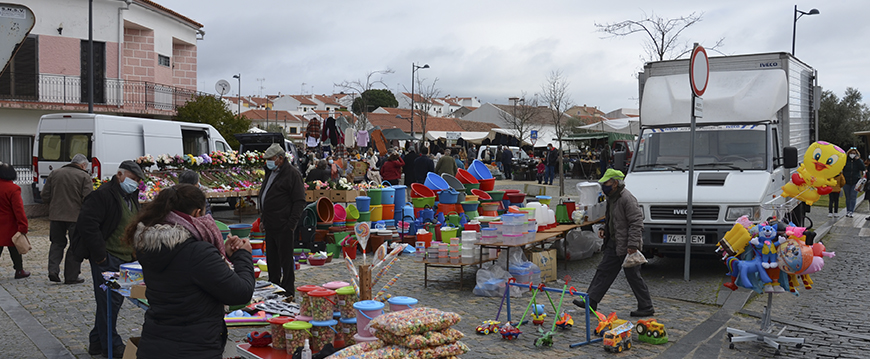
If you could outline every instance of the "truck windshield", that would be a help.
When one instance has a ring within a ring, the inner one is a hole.
[[[696,128],[694,166],[698,169],[747,170],[765,170],[767,165],[766,125],[724,125],[722,126],[702,126]],[[686,127],[643,129],[638,150],[634,157],[633,171],[683,171],[688,170],[689,159],[690,129]]]

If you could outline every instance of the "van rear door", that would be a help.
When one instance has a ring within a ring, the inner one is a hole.
[[[182,135],[179,124],[167,121],[161,122],[143,121],[143,129],[145,154],[149,154],[155,157],[162,154],[182,154]]]
[[[38,167],[39,179],[37,187],[41,190],[44,183],[51,171],[61,167],[69,163],[76,154],[80,153],[86,156],[90,162],[92,155],[92,133],[71,133],[57,132],[43,133],[38,133],[35,152],[38,162]]]

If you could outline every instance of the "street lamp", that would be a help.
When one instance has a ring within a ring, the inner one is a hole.
[[[791,53],[794,57],[795,49],[796,23],[801,16],[805,15],[817,15],[820,13],[818,9],[811,9],[808,13],[797,9],[797,5],[795,5],[794,10],[793,32],[792,45],[792,49]]]
[[[238,79],[238,91],[239,89],[238,98],[238,115],[240,118],[241,114],[241,75],[240,73],[236,75],[233,75],[233,79],[234,78]]]
[[[415,108],[415,96],[414,92],[415,78],[415,72],[419,69],[426,69],[430,68],[428,64],[424,64],[423,66],[418,66],[412,62],[412,83],[411,106],[411,119],[410,117],[411,125],[411,135],[414,136],[414,122],[413,120]]]

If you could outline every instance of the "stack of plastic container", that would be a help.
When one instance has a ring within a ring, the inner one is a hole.
[[[510,238],[512,244],[521,244],[526,237],[527,230],[527,226],[525,223],[525,215],[516,213],[507,213],[501,216],[504,224],[502,226],[502,235]]]
[[[440,242],[439,241],[438,252],[438,259],[440,263],[447,263],[449,262],[448,255],[448,243]]]
[[[509,272],[513,278],[515,278],[517,283],[539,283],[541,280],[540,274],[540,269],[531,262],[526,262],[520,265],[511,265],[509,268]]]
[[[480,249],[477,245],[477,231],[462,231],[462,236],[461,253],[461,257],[466,258],[475,258],[479,257],[480,253]]]
[[[430,246],[427,250],[427,259],[431,262],[435,262],[439,261],[439,251],[440,247],[439,242],[432,242]]]
[[[498,242],[498,237],[496,234],[497,229],[490,227],[486,228],[481,228],[481,236],[480,243],[485,244]],[[497,248],[487,248],[488,254],[491,258],[497,255]]]
[[[460,244],[457,238],[451,238],[451,242],[449,245],[449,259],[450,263],[454,264],[458,264],[461,260]]]

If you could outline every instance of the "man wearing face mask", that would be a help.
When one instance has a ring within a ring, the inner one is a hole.
[[[265,178],[260,191],[259,201],[261,205],[262,213],[260,223],[261,229],[265,227],[266,260],[269,264],[268,269],[269,280],[287,290],[288,294],[293,292],[295,287],[294,264],[293,256],[295,239],[299,238],[296,229],[306,203],[303,180],[300,172],[288,163],[284,150],[277,144],[272,144],[264,153],[267,168]]]
[[[142,170],[133,160],[126,160],[120,163],[117,174],[84,199],[77,221],[69,250],[79,259],[90,259],[91,269],[96,306],[95,324],[89,335],[89,354],[108,356],[107,300],[106,293],[100,286],[105,283],[101,273],[106,271],[119,272],[119,265],[133,261],[133,250],[129,243],[122,240],[125,228],[138,213],[140,206],[138,201],[139,183],[145,176]],[[117,318],[123,299],[122,295],[112,292],[112,329],[113,357],[118,358],[123,356],[125,346],[117,331]]]
[[[638,309],[629,313],[633,317],[646,317],[654,315],[654,309],[650,293],[640,273],[641,265],[623,269],[622,265],[627,254],[642,250],[643,215],[635,197],[626,189],[623,182],[624,174],[620,171],[610,168],[605,173],[599,181],[601,185],[603,193],[607,195],[607,201],[605,225],[599,232],[599,236],[604,239],[603,248],[603,257],[599,265],[587,291],[589,295],[590,307],[597,311],[597,305],[601,301],[622,268],[628,282],[638,302]],[[583,302],[576,298],[574,304],[584,308]]]

